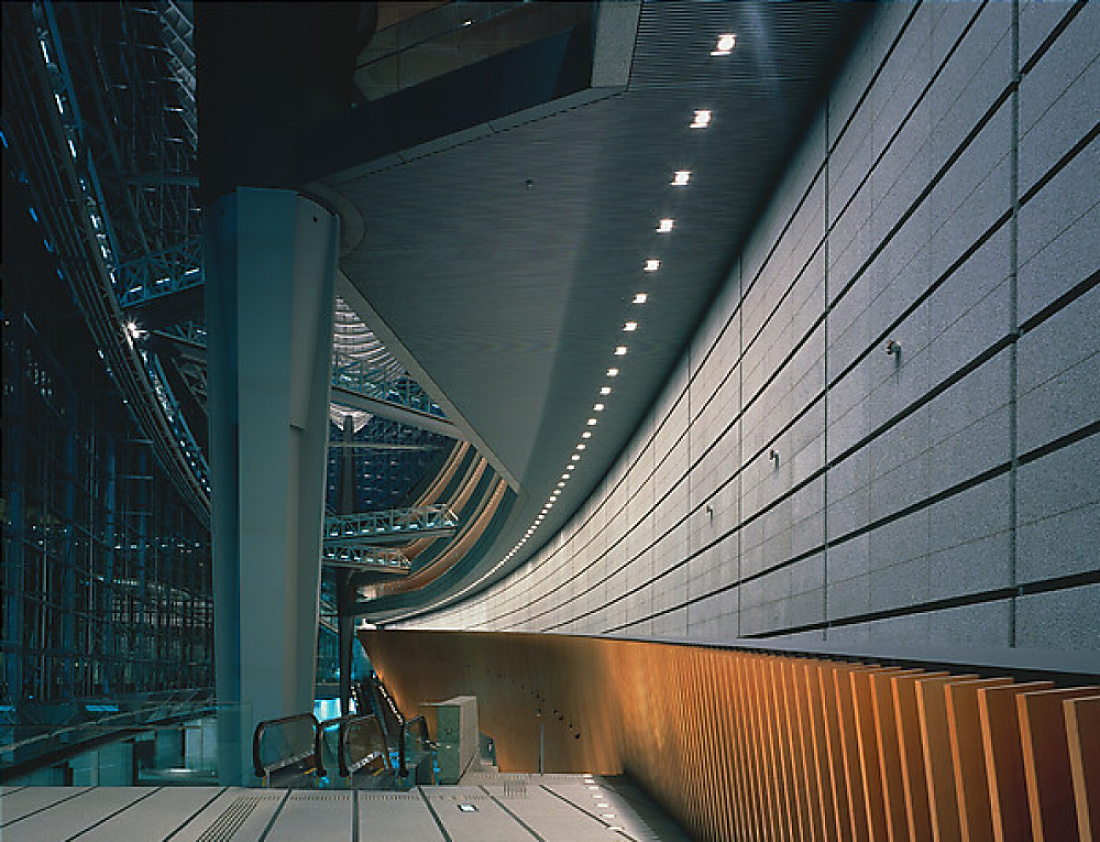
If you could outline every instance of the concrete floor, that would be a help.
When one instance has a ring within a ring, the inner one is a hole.
[[[5,842],[60,842],[71,839],[86,842],[280,842],[347,840],[358,842],[579,842],[595,841],[686,842],[690,838],[630,782],[621,778],[595,778],[577,775],[485,775],[484,779],[458,786],[421,786],[405,792],[306,790],[271,790],[211,787],[47,787],[3,788],[0,792],[0,841]]]

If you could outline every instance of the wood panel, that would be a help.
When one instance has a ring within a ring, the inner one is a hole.
[[[893,672],[882,671],[871,674],[870,679],[872,708],[874,713],[877,744],[879,752],[879,765],[887,832],[886,838],[892,842],[907,842],[910,838],[903,779],[901,749],[898,741],[897,718],[895,712],[892,679],[899,676],[914,676],[923,674],[919,669]]]
[[[548,772],[630,773],[697,839],[741,842],[958,839],[998,841],[1097,839],[1097,759],[1100,755],[1100,690],[1093,687],[1054,688],[1049,682],[1011,684],[1011,678],[927,672],[817,659],[573,636],[372,630],[360,634],[373,662],[407,716],[432,710],[420,704],[469,693],[479,698],[480,730],[494,737],[502,771],[530,772],[538,769],[540,727],[544,734],[543,769]]]
[[[1100,693],[1100,687],[1043,690],[1020,694],[1016,699],[1020,719],[1021,741],[1032,830],[1036,842],[1073,842],[1080,838],[1074,798],[1063,702],[1069,699],[1091,696]]]
[[[1032,838],[1020,736],[1019,720],[1015,699],[1020,693],[1053,688],[1052,682],[1031,682],[1006,686],[979,689],[978,698],[984,760],[988,778],[990,804],[994,839],[998,842],[1030,842]]]
[[[1012,678],[996,678],[954,682],[945,685],[948,727],[961,837],[965,842],[993,842],[992,818],[989,803],[989,787],[982,746],[977,694],[983,688],[1011,685]]]
[[[1064,700],[1063,705],[1065,713],[1070,761],[1079,831],[1082,842],[1100,842],[1100,695],[1083,698]]]

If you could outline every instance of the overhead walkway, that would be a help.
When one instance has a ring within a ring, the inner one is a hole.
[[[405,575],[409,572],[411,565],[409,561],[399,550],[365,546],[329,545],[327,541],[322,551],[322,563],[327,566],[347,568],[356,571],[392,575]]]
[[[589,778],[579,775],[507,775],[479,786],[419,786],[405,792],[284,790],[208,787],[106,787],[84,788],[44,787],[7,788],[0,792],[0,833],[5,842],[35,842],[78,839],[82,842],[146,842],[171,838],[173,842],[250,842],[307,839],[311,842],[416,840],[420,842],[484,842],[488,840],[544,840],[548,842],[585,842],[589,840],[685,842],[689,838],[624,778]]]
[[[324,538],[327,546],[354,546],[377,545],[381,542],[404,542],[424,538],[446,537],[454,534],[458,526],[458,517],[446,504],[431,504],[417,507],[370,512],[350,515],[334,515],[326,518]]]

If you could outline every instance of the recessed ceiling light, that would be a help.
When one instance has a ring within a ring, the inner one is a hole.
[[[586,449],[586,445],[582,443],[579,443],[576,447],[577,450],[582,450]]]
[[[724,56],[729,55],[736,45],[736,37],[735,33],[727,33],[721,35],[718,40],[714,49],[711,53],[712,56]]]
[[[568,464],[566,467],[566,471],[571,471],[575,469],[576,466],[572,464]]]
[[[673,229],[674,221],[672,218],[664,218],[659,221],[657,232],[662,233],[668,233]]]
[[[599,802],[595,805],[600,808],[607,808],[609,807],[609,803],[605,802]]]
[[[682,170],[684,171],[677,171],[674,173],[674,177],[671,183],[674,186],[686,186],[690,181],[691,175],[691,171]]]
[[[603,403],[596,403],[593,407],[595,411],[600,412],[604,410],[605,406]]]
[[[566,480],[570,477],[569,476],[568,474],[564,474],[560,476],[562,480]]]
[[[591,418],[586,421],[588,426],[593,426],[597,424],[597,419],[595,418]]]
[[[712,116],[711,110],[695,110],[693,121],[690,125],[690,128],[697,129],[706,128],[710,123]]]
[[[611,813],[603,813],[601,814],[603,818],[615,818],[615,814]]]
[[[586,431],[582,433],[582,438],[586,439],[591,438],[592,433],[590,431]]]
[[[627,346],[617,346],[614,352],[616,356],[624,356],[627,352]]]
[[[644,269],[648,272],[652,272],[657,271],[660,267],[660,259],[651,258],[646,260]]]
[[[648,293],[640,292],[635,294],[633,301],[634,304],[642,304],[646,303],[648,297],[647,294]]]
[[[600,390],[600,395],[606,395],[610,394],[612,390],[610,386],[603,386]]]
[[[580,454],[574,454],[570,457],[572,461],[577,461],[581,458]]]
[[[638,323],[633,321],[629,321],[624,324],[623,330],[627,332],[631,332],[636,330],[638,326]]]
[[[609,368],[605,374],[609,377],[615,377],[619,374],[619,370],[616,368]]]
[[[598,788],[598,786],[594,785],[590,785],[589,784],[588,789],[593,790],[597,790]]]
[[[557,483],[557,487],[559,488],[563,488],[564,486],[564,482],[559,481],[559,483]]]

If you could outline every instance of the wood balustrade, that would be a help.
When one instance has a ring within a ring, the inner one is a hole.
[[[1090,842],[1100,837],[1100,686],[1055,686],[1052,682],[864,664],[835,660],[599,638],[497,633],[366,631],[361,636],[376,668],[409,716],[419,713],[419,703],[464,694],[478,695],[481,729],[495,738],[501,771],[537,772],[540,725],[543,732],[543,769],[548,772],[630,773],[696,838],[708,840],[915,840]]]

